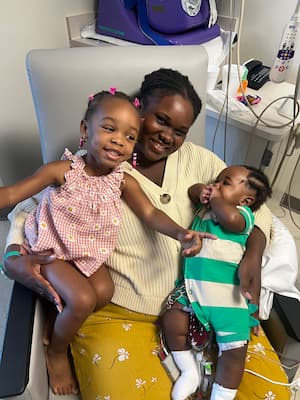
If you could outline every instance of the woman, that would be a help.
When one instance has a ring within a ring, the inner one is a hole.
[[[157,320],[162,304],[178,277],[180,269],[180,249],[174,240],[151,231],[140,222],[124,203],[123,223],[116,249],[107,263],[115,285],[115,292],[111,303],[88,318],[78,333],[72,345],[72,352],[81,395],[84,400],[99,399],[158,399],[165,400],[170,399],[172,382],[163,369],[158,356]],[[186,76],[169,69],[161,69],[146,75],[140,91],[140,95],[143,124],[139,142],[136,148],[137,161],[124,163],[124,169],[138,180],[142,188],[156,207],[161,209],[182,226],[188,227],[192,220],[194,210],[187,193],[188,187],[197,182],[208,182],[214,179],[224,167],[224,163],[214,154],[205,149],[185,141],[188,131],[201,109],[201,102]],[[256,228],[248,241],[247,252],[239,268],[242,290],[251,294],[253,302],[257,303],[261,260],[262,253],[270,235],[271,215],[264,207],[256,218]],[[49,283],[45,284],[39,274],[38,265],[49,261],[49,257],[27,255],[20,257],[10,256],[5,264],[8,275],[53,300],[60,308],[60,299]],[[278,381],[286,381],[285,374],[268,358],[278,359],[269,351],[266,358],[258,352],[272,349],[264,336],[256,336],[249,344],[249,360],[246,367]],[[237,396],[238,400],[267,399],[268,393],[281,400],[289,399],[288,389],[272,384],[246,373]],[[16,229],[11,232],[9,243],[22,243],[22,237],[15,238]],[[12,225],[22,225],[22,215],[18,214]],[[7,250],[20,249],[19,245],[12,245]]]

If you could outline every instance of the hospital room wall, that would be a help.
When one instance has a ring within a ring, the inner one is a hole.
[[[0,151],[0,176],[6,185],[33,172],[41,163],[41,155],[36,120],[25,68],[25,56],[30,49],[39,48],[48,48],[69,47],[69,41],[66,23],[66,16],[95,11],[95,0],[18,0],[16,1],[0,1],[0,52],[1,56],[0,71],[0,138],[1,142]]]

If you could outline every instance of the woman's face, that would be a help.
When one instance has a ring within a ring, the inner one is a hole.
[[[143,111],[143,121],[137,147],[138,151],[144,155],[145,159],[153,162],[158,161],[167,157],[178,149],[182,145],[186,138],[187,133],[193,122],[193,108],[191,102],[180,95],[170,95],[165,97],[154,96],[149,99],[148,105]]]

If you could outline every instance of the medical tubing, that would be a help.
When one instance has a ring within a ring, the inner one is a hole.
[[[223,159],[225,163],[226,161],[226,140],[227,136],[228,116],[228,111],[229,113],[228,105],[229,107],[228,100],[228,91],[229,83],[230,71],[230,67],[227,72],[227,80],[226,95],[221,109],[219,115],[216,126],[214,131],[212,145],[212,150],[214,151],[216,136],[223,113],[225,107],[225,112],[224,133],[224,146]],[[233,20],[234,16],[233,9],[233,2],[234,1],[230,0],[230,14],[232,17],[230,25],[229,38],[229,52],[228,61],[229,65],[231,65],[232,55],[232,49],[231,42],[232,44],[233,24]],[[235,4],[234,7],[235,9]]]
[[[245,159],[247,159],[248,153],[249,155],[251,141],[257,128],[258,123],[261,119],[261,117],[268,109],[270,107],[275,103],[280,100],[288,98],[286,97],[288,96],[283,96],[276,99],[275,99],[264,108],[259,115],[259,117],[256,121],[251,131],[251,134]],[[287,151],[290,141],[292,135],[294,124],[296,117],[291,121],[290,121],[283,126],[286,127],[292,123],[292,126],[288,135],[288,138],[286,147],[283,154],[283,159],[286,155]],[[300,111],[300,107],[298,103],[297,104],[296,102],[297,106],[296,116],[298,116]],[[282,159],[279,164],[280,166],[282,163]],[[271,183],[273,187],[273,185],[275,181]]]

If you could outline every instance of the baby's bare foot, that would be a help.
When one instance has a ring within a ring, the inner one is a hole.
[[[78,394],[78,386],[69,361],[67,353],[55,353],[51,351],[51,347],[47,345],[46,350],[46,360],[50,386],[54,394],[61,395],[74,394]]]

